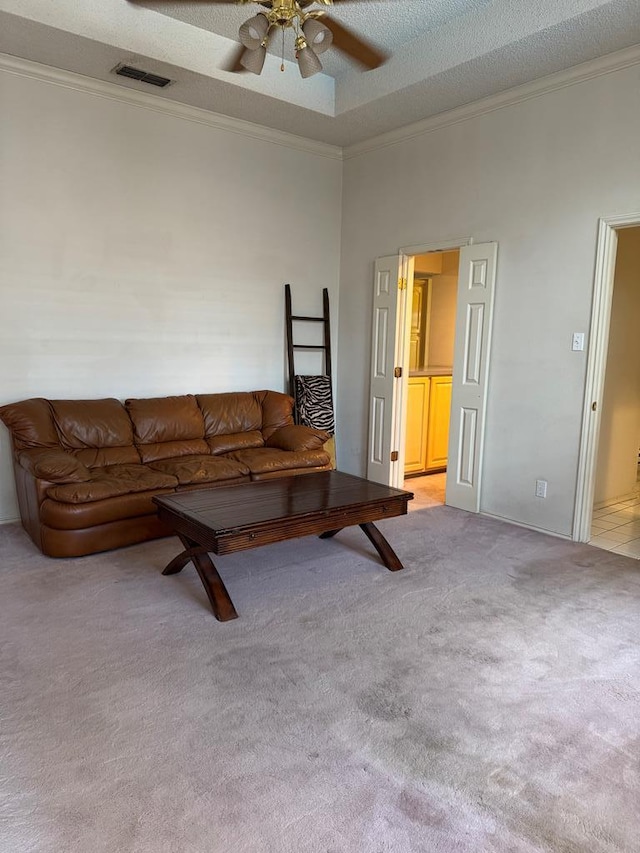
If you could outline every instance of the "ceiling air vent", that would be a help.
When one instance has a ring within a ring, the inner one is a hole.
[[[116,75],[122,76],[152,85],[163,88],[172,83],[171,79],[144,71],[125,64],[120,64],[113,69]]]

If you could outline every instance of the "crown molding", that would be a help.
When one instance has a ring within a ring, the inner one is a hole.
[[[487,97],[471,103],[380,135],[359,143],[343,148],[343,159],[347,160],[362,154],[400,143],[430,133],[448,126],[469,120],[561,89],[640,64],[640,43],[633,46],[572,67]]]
[[[340,147],[308,139],[253,123],[173,101],[148,93],[122,87],[115,84],[5,54],[0,54],[0,71],[124,103],[228,132],[335,160],[342,160],[342,151]]]
[[[121,87],[115,84],[0,53],[0,70],[5,72],[139,107],[243,136],[336,160],[345,160],[376,150],[390,146],[577,84],[640,64],[640,44],[638,44],[488,97],[386,133],[345,148],[313,140],[163,98],[157,95]]]

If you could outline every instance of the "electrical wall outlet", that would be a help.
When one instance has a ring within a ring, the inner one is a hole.
[[[572,335],[572,345],[571,347],[572,351],[584,351],[584,341],[585,337],[584,333],[578,332],[574,332]]]
[[[535,487],[535,496],[541,498],[546,498],[547,494],[547,481],[542,479],[537,479]]]

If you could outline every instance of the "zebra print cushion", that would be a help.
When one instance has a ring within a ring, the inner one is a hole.
[[[333,435],[335,431],[335,425],[332,398],[331,379],[327,375],[310,376],[304,376],[296,375],[294,379],[295,383],[295,401],[299,424],[326,431],[329,435]]]

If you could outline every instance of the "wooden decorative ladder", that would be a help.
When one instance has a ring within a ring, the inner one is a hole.
[[[332,373],[330,311],[328,289],[324,288],[322,292],[323,311],[322,316],[293,315],[292,306],[291,288],[289,284],[285,284],[285,319],[287,342],[289,386],[289,393],[296,401],[295,375],[295,354],[297,350],[318,351],[323,354],[324,368],[324,376],[328,376],[330,385],[332,388]],[[323,344],[294,343],[294,323],[321,323],[323,327]],[[326,449],[330,454],[335,468],[335,437],[332,436],[331,441],[327,443]],[[295,422],[300,423],[297,401],[294,411]]]

